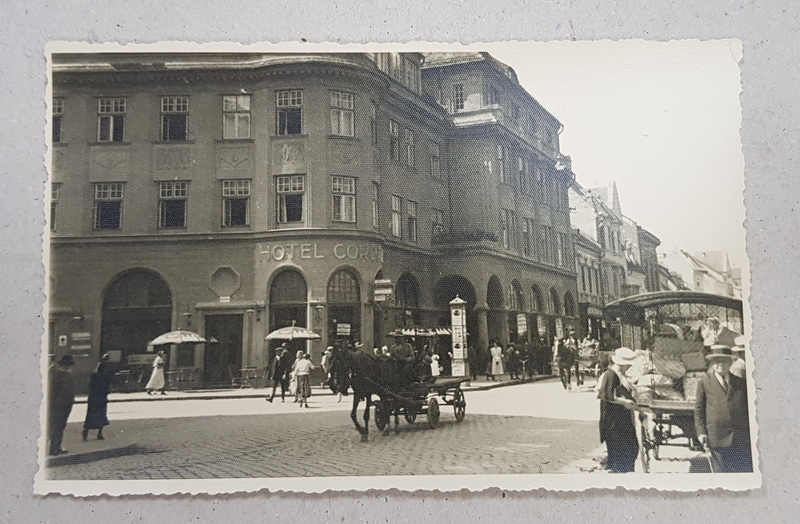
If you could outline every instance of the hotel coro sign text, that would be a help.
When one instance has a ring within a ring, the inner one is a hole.
[[[266,257],[267,261],[304,260],[323,260],[331,257],[340,260],[359,260],[384,262],[383,247],[369,244],[347,244],[343,243],[329,244],[323,244],[315,242],[307,243],[294,243],[262,244],[260,253]]]

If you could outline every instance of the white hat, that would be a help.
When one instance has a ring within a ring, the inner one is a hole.
[[[632,365],[634,361],[637,357],[636,353],[632,350],[626,347],[621,347],[613,351],[611,359],[615,364],[622,365]]]

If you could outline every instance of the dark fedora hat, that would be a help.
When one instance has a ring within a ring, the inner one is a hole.
[[[75,362],[72,356],[70,355],[64,355],[58,362],[59,365],[66,366],[71,366],[75,364]]]
[[[711,352],[704,358],[709,359],[724,358],[733,359],[734,357],[730,347],[723,345],[714,345],[710,347]]]

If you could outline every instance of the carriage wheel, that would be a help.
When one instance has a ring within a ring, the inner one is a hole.
[[[410,424],[413,424],[415,421],[417,416],[417,412],[415,411],[409,411],[409,408],[406,408],[404,412],[404,416],[406,421]]]
[[[376,404],[375,415],[375,422],[376,426],[379,431],[383,431],[386,427],[389,422],[390,416],[390,412],[381,405],[383,404]]]
[[[440,415],[440,411],[437,399],[433,397],[428,400],[427,411],[427,416],[428,424],[431,429],[435,429],[438,425]]]
[[[464,395],[462,390],[459,387],[455,392],[453,396],[453,402],[455,417],[457,422],[461,422],[465,417],[466,407],[466,403]]]

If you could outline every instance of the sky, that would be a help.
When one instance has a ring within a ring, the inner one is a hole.
[[[577,181],[587,189],[616,182],[623,213],[660,238],[659,252],[667,253],[679,248],[690,252],[726,250],[734,266],[746,267],[743,220],[744,161],[739,131],[741,125],[739,60],[742,54],[740,41],[731,40],[650,42],[643,41],[555,42],[506,45],[487,49],[491,55],[514,68],[523,87],[565,126],[560,136],[561,153],[570,156]]]

